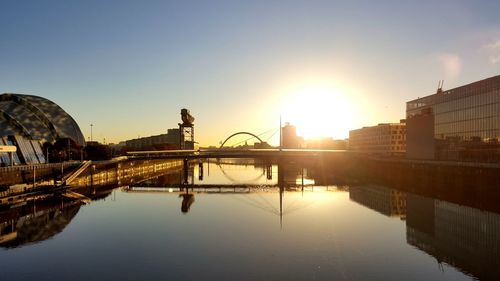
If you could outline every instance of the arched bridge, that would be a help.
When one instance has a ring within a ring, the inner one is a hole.
[[[342,150],[322,150],[300,149],[286,149],[272,148],[270,149],[211,149],[189,150],[173,150],[151,151],[131,151],[127,152],[128,158],[141,159],[195,159],[218,158],[263,158],[267,159],[272,158],[314,158],[330,156],[335,157],[344,157],[350,154],[356,154],[355,152]]]
[[[248,132],[239,132],[235,133],[231,135],[227,138],[222,143],[220,147],[221,148],[223,148],[224,144],[230,139],[235,136],[245,134],[245,135],[249,135],[259,140],[261,143],[264,142],[260,137],[252,133]]]

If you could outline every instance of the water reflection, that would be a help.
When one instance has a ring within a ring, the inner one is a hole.
[[[404,220],[406,217],[406,193],[397,190],[382,186],[371,185],[359,186],[354,185],[349,187],[349,197],[351,200],[359,203],[382,214],[387,216],[400,218]]]
[[[189,189],[186,189],[186,193],[182,194],[179,194],[179,197],[182,197],[181,211],[182,213],[186,213],[190,211],[189,210],[191,206],[194,202],[194,194],[190,194],[188,190]]]
[[[158,175],[153,175],[144,180],[137,180],[132,185],[136,187],[211,187],[220,186],[243,187],[257,187],[261,186],[290,188],[320,185],[326,186],[334,184],[331,175],[327,176],[324,171],[315,167],[313,163],[301,163],[285,161],[277,163],[252,159],[208,159],[202,162],[190,163],[184,160],[184,167],[176,173],[169,173]]]
[[[444,201],[408,194],[407,199],[407,242],[434,257],[439,264],[446,263],[455,267],[465,273],[470,274],[482,280],[498,280],[498,263],[500,259],[500,215]]]
[[[33,198],[17,206],[7,206],[0,210],[0,247],[11,248],[15,248],[44,241],[51,238],[65,229],[77,214],[82,206],[89,200],[97,201],[107,197],[111,194],[114,187],[107,187],[97,188],[79,188],[74,190],[78,192],[79,198],[74,198],[70,196],[73,192],[66,194],[56,194],[51,197],[45,197],[42,199]]]
[[[16,208],[0,211],[0,247],[13,248],[46,240],[61,232],[77,214],[82,204],[80,201],[69,201],[62,199],[56,200],[49,200],[37,202],[30,202],[30,204]]]
[[[477,278],[481,280],[499,280],[499,274],[496,266],[500,257],[500,214],[436,198],[422,191],[419,195],[377,184],[360,183],[340,178],[323,166],[299,161],[293,162],[272,163],[249,160],[240,161],[232,160],[217,161],[212,159],[205,162],[188,163],[181,169],[169,169],[160,173],[155,168],[128,178],[127,183],[132,183],[112,192],[116,186],[83,186],[75,191],[93,199],[102,199],[113,193],[112,202],[100,200],[85,206],[78,200],[70,201],[59,197],[52,200],[30,202],[26,205],[0,211],[0,246],[8,249],[11,255],[0,255],[2,263],[14,263],[22,258],[14,248],[47,240],[64,231],[72,221],[84,234],[78,234],[64,243],[85,245],[71,249],[82,256],[72,256],[78,262],[95,262],[114,259],[117,267],[131,259],[148,269],[122,270],[111,278],[108,272],[100,271],[108,279],[132,279],[146,276],[155,279],[190,280],[202,278],[212,279],[222,274],[227,279],[251,280],[255,279],[296,280],[318,279],[387,280],[448,280]],[[144,170],[136,165],[129,165],[127,169]],[[181,266],[184,260],[191,260],[190,266]],[[156,275],[147,275],[147,270],[153,271]],[[125,176],[122,171],[115,171],[117,175]],[[38,249],[50,252],[47,247]]]
[[[321,173],[313,172],[314,168],[293,162],[282,162],[275,164],[270,162],[253,159],[208,159],[204,162],[190,163],[184,160],[183,170],[177,172],[177,177],[171,174],[153,177],[144,181],[138,182],[132,186],[127,186],[123,190],[129,192],[157,192],[162,191],[179,193],[178,197],[182,198],[181,211],[184,214],[188,213],[195,200],[194,193],[208,193],[235,194],[267,192],[278,192],[279,207],[275,208],[267,201],[263,203],[253,199],[245,198],[240,200],[252,206],[279,216],[281,228],[283,224],[283,203],[285,191],[299,191],[303,192],[308,188],[314,189],[316,176],[320,177],[324,183],[325,178]]]
[[[498,280],[499,275],[497,266],[500,259],[500,215],[498,214],[427,197],[399,191],[382,186],[369,185],[367,186],[351,186],[349,192],[350,199],[380,213],[390,217],[397,217],[406,220],[406,239],[408,244],[434,257],[440,269],[443,270],[443,263],[450,265],[465,273],[473,276],[482,280]]]
[[[407,243],[432,256],[436,259],[439,269],[444,262],[455,267],[463,272],[485,280],[492,280],[498,277],[495,266],[500,258],[500,215],[448,202],[416,195],[379,185],[366,184],[364,185],[351,185],[348,189],[351,200],[389,217],[398,218],[406,222],[406,235]],[[280,224],[282,224],[284,191],[303,190],[305,185],[313,186],[316,181],[321,182],[326,185],[335,185],[336,181],[330,181],[319,171],[292,163],[277,165],[245,165],[243,170],[239,169],[231,173],[231,165],[241,168],[237,163],[214,163],[210,167],[201,163],[196,167],[190,167],[188,178],[184,178],[184,185],[177,186],[181,189],[185,188],[186,193],[178,196],[183,197],[181,210],[185,214],[194,200],[194,195],[187,192],[190,187],[192,191],[203,192],[215,188],[208,185],[203,185],[203,170],[210,170],[219,183],[226,181],[226,184],[218,184],[219,190],[224,195],[220,186],[242,186],[240,178],[237,173],[244,173],[244,177],[251,179],[247,182],[260,182],[261,186],[278,187],[280,209],[276,212],[280,217]],[[269,204],[258,204],[250,202],[252,206],[269,211]],[[247,192],[259,192],[257,186],[249,186]],[[146,185],[153,186],[160,183],[150,179]],[[172,186],[162,180],[161,185]],[[262,182],[262,175],[268,175]],[[271,171],[276,171],[277,175],[273,175]],[[135,188],[140,188],[140,184]]]

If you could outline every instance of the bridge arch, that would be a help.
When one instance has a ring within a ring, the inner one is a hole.
[[[235,133],[231,135],[227,138],[224,141],[221,145],[220,148],[223,148],[224,144],[230,139],[235,136],[238,135],[244,134],[252,136],[260,141],[261,143],[264,142],[260,137],[252,133],[248,132],[239,132]]]

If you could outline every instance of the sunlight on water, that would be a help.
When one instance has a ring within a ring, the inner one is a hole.
[[[314,280],[471,280],[470,274],[492,276],[492,271],[483,266],[498,259],[498,234],[491,227],[500,225],[499,215],[403,192],[376,185],[328,185],[318,186],[310,185],[314,180],[299,167],[284,169],[272,164],[270,170],[264,165],[257,165],[213,162],[204,164],[202,170],[195,164],[189,173],[188,191],[179,184],[179,179],[174,176],[172,186],[157,177],[132,186],[115,189],[105,198],[83,206],[58,202],[55,207],[40,206],[36,213],[27,214],[13,225],[3,215],[2,236],[11,235],[9,227],[14,228],[17,236],[12,242],[0,244],[1,280]],[[490,246],[482,246],[474,238],[467,242],[455,239],[462,232],[489,238]],[[456,211],[468,214],[461,222],[462,230],[451,227]],[[480,252],[469,259],[460,256],[469,250],[460,248],[463,242]],[[278,178],[285,178],[294,184],[279,189]],[[308,185],[294,185],[305,173]],[[476,230],[476,221],[483,225],[483,231]],[[283,177],[278,176],[277,171],[289,173]],[[451,226],[441,227],[444,222]],[[481,257],[482,261],[472,260]]]

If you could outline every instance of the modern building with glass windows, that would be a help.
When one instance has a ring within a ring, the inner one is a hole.
[[[82,147],[86,145],[85,139],[76,121],[65,111],[60,106],[49,100],[38,96],[9,93],[0,94],[0,145],[9,145],[17,147],[17,156],[15,153],[12,160],[4,153],[0,155],[0,166],[4,165],[21,164],[33,164],[46,163],[49,148],[55,147],[62,152],[67,153],[69,161],[72,155],[80,155]]]
[[[407,130],[407,159],[427,159],[461,161],[490,162],[500,162],[500,75],[455,88],[443,91],[440,87],[435,94],[407,102],[406,108]]]
[[[349,131],[349,149],[353,151],[360,152],[383,155],[399,155],[403,156],[406,151],[406,125],[405,120],[401,120],[400,123],[382,123],[375,126],[361,128]]]

